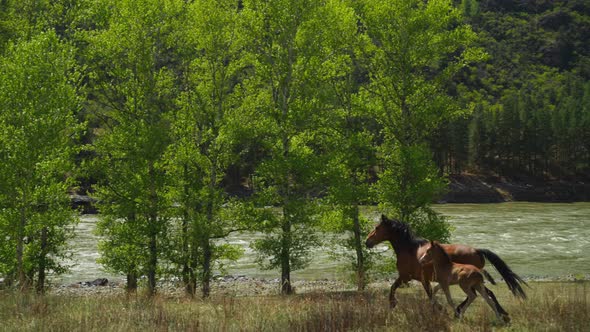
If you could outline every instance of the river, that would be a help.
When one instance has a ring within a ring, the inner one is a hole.
[[[507,262],[516,273],[524,277],[537,278],[556,279],[568,276],[583,277],[590,277],[590,203],[553,204],[543,203],[510,202],[495,204],[442,204],[433,206],[437,211],[447,216],[453,228],[452,243],[461,243],[492,250]],[[94,215],[83,215],[76,231],[77,235],[72,244],[74,249],[73,266],[69,273],[52,279],[56,283],[68,283],[93,280],[99,277],[106,277],[112,280],[123,279],[123,276],[113,275],[106,272],[95,262],[99,255],[97,249],[98,236],[92,234],[98,217]],[[254,262],[255,256],[248,243],[259,235],[249,233],[232,235],[226,241],[240,246],[244,249],[244,256],[236,262],[225,266],[228,274],[262,278],[278,278],[279,271],[261,271]],[[347,262],[339,261],[329,254],[327,248],[319,248],[313,252],[313,260],[308,268],[293,273],[293,279],[344,279],[341,267],[345,266]],[[377,220],[379,215],[373,208],[367,208],[365,213]],[[393,252],[385,243],[373,250],[389,251],[392,256]]]

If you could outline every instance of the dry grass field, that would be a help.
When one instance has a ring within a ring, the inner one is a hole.
[[[289,296],[269,295],[213,296],[210,300],[190,299],[180,296],[161,295],[149,300],[142,295],[96,294],[76,296],[50,293],[44,296],[18,294],[11,291],[0,291],[0,331],[7,331],[254,331],[529,331],[587,331],[590,326],[590,282],[531,282],[527,301],[516,300],[503,285],[492,288],[502,305],[510,314],[512,321],[508,326],[497,321],[492,311],[481,298],[477,299],[461,320],[454,319],[442,293],[437,296],[438,302],[444,305],[444,311],[435,311],[428,303],[423,291],[415,286],[398,289],[399,306],[393,310],[389,310],[387,304],[387,288],[377,288],[361,293],[346,291],[315,291]],[[465,297],[457,287],[451,287],[457,304]]]

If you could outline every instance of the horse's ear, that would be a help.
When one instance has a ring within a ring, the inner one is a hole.
[[[387,223],[388,221],[389,223],[389,220],[383,213],[381,216],[381,222]]]

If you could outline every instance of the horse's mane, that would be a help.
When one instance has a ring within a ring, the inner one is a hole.
[[[382,222],[389,227],[392,231],[396,232],[399,236],[398,242],[399,242],[406,246],[421,246],[429,241],[415,235],[414,234],[409,224],[395,219],[390,219],[383,215],[382,216]]]

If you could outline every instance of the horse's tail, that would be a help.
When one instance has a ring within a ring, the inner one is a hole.
[[[496,285],[496,283],[492,276],[484,269],[481,269],[481,271],[483,275],[492,285]]]
[[[521,285],[522,284],[529,286],[523,279],[513,272],[505,262],[497,255],[491,251],[486,249],[476,249],[477,253],[479,254],[490,262],[500,274],[505,281],[514,296],[526,299],[526,295]]]

